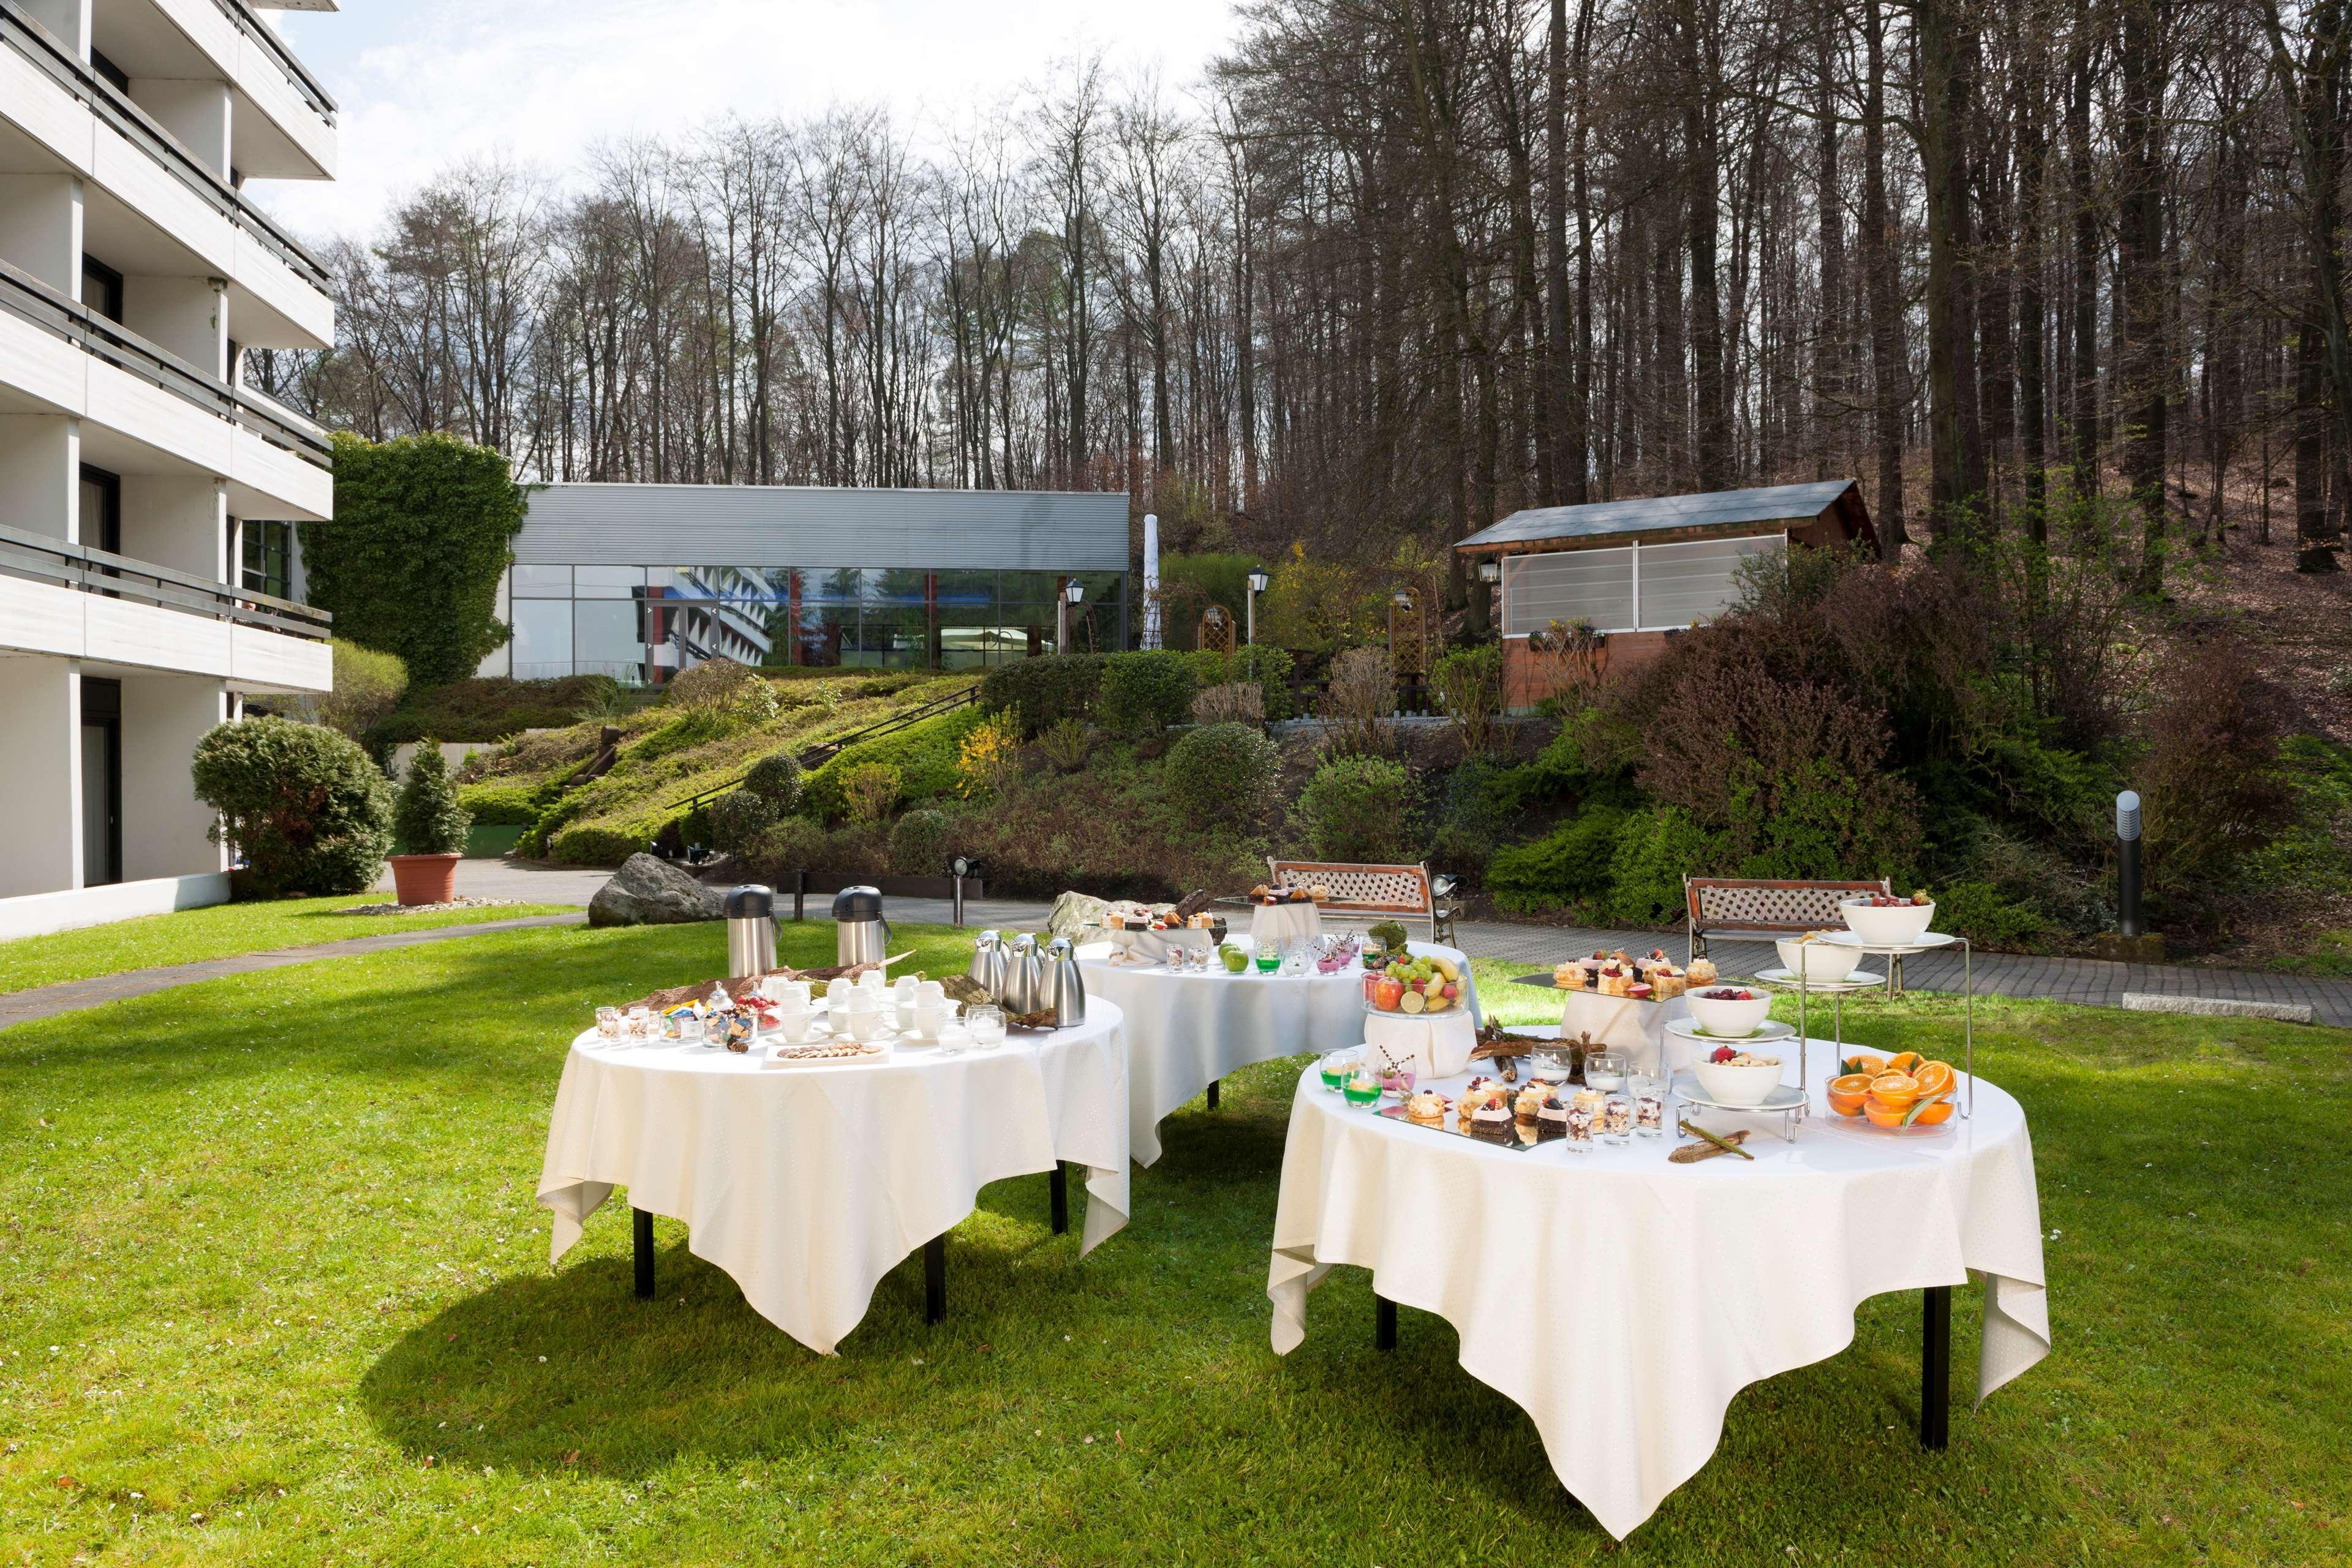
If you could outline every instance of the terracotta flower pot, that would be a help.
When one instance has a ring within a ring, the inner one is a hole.
[[[397,901],[404,906],[449,902],[456,898],[456,875],[460,854],[453,853],[425,855],[394,855],[388,858],[394,876]]]

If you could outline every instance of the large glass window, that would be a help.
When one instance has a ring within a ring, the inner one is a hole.
[[[1630,630],[1635,626],[1633,590],[1633,550],[1629,547],[1613,547],[1507,558],[1504,563],[1505,633],[1515,637],[1542,631],[1553,620],[1570,626],[1581,619],[1599,631]]]
[[[646,652],[640,624],[641,607],[635,600],[583,599],[574,603],[574,673],[604,675],[629,685],[643,680]]]
[[[557,678],[572,674],[572,603],[569,600],[516,600],[512,605],[512,668],[515,678],[526,679]]]
[[[627,599],[641,596],[646,587],[646,571],[643,567],[586,566],[574,567],[573,596],[580,599]]]
[[[567,565],[518,564],[510,568],[510,595],[515,598],[570,598],[572,593],[572,568]]]
[[[286,521],[246,521],[242,523],[243,586],[248,591],[288,599],[291,595],[292,523]]]
[[[1652,629],[1685,626],[1717,617],[1737,602],[1739,591],[1738,573],[1740,563],[1754,556],[1777,552],[1784,546],[1780,535],[1646,546],[1639,550],[1639,625]]]

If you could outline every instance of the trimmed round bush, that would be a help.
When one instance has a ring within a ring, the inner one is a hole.
[[[1025,734],[1035,734],[1066,720],[1085,720],[1096,703],[1107,660],[1100,655],[1057,654],[1012,661],[992,668],[981,680],[980,705],[992,711],[1014,710]]]
[[[888,841],[891,865],[897,874],[913,876],[939,875],[944,872],[952,820],[948,813],[933,808],[920,808],[905,813],[891,828]]]
[[[793,753],[781,752],[762,758],[752,764],[743,777],[741,789],[766,800],[777,816],[789,815],[798,803],[803,789],[803,769]]]
[[[1165,785],[1171,803],[1195,818],[1212,818],[1227,814],[1255,819],[1271,801],[1280,770],[1279,750],[1271,739],[1252,726],[1236,722],[1204,724],[1184,733],[1171,747],[1165,766]]]
[[[333,730],[269,717],[222,724],[198,742],[191,772],[195,795],[222,814],[211,835],[243,857],[251,889],[261,895],[357,893],[368,889],[381,875],[392,839],[393,787],[359,745]]]
[[[394,825],[404,853],[411,855],[441,855],[463,851],[472,819],[450,777],[447,763],[436,742],[426,740],[412,758],[407,779],[399,790]]]
[[[780,815],[772,802],[747,786],[713,801],[707,809],[712,844],[722,850],[741,853],[750,851],[767,829],[773,826]]]
[[[1105,660],[1097,708],[1102,723],[1116,733],[1131,737],[1152,736],[1187,721],[1196,689],[1195,670],[1189,653],[1150,649],[1109,655]]]
[[[1409,842],[1412,803],[1412,779],[1402,764],[1384,757],[1349,753],[1324,763],[1300,795],[1293,811],[1305,828],[1318,859],[1345,862],[1398,863]]]

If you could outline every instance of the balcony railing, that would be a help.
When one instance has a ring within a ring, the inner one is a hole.
[[[331,616],[329,612],[42,534],[0,525],[0,574],[30,581],[50,583],[101,595],[176,610],[215,620],[226,620],[315,642],[331,640]]]
[[[331,468],[331,447],[316,429],[290,415],[274,412],[258,396],[240,395],[236,389],[88,309],[10,264],[0,262],[0,310],[27,321],[99,359],[244,428],[319,467]]]
[[[100,120],[141,149],[208,205],[285,262],[304,281],[324,291],[330,281],[324,268],[306,248],[195,156],[120,89],[101,77],[26,13],[16,0],[0,0],[0,38],[77,100],[87,104]]]
[[[291,83],[329,126],[336,123],[337,105],[325,89],[287,47],[272,28],[257,17],[246,0],[215,0],[216,5],[242,33],[258,42],[273,58]]]

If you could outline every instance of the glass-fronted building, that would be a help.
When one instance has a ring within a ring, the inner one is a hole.
[[[1125,494],[594,484],[550,486],[534,492],[499,608],[513,637],[481,669],[530,679],[594,672],[634,685],[658,685],[691,665],[718,657],[763,666],[970,668],[1057,650],[1059,598],[1072,583],[1083,591],[1067,622],[1074,648],[1108,651],[1127,646],[1129,506]]]

